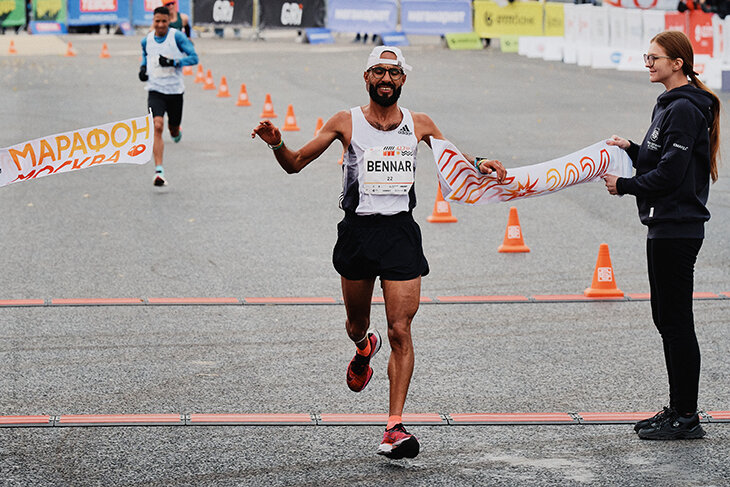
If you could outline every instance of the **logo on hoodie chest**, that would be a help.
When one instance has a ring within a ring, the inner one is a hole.
[[[661,147],[660,144],[656,143],[659,139],[660,133],[658,127],[655,127],[649,138],[647,141],[647,149],[654,151],[660,151]]]

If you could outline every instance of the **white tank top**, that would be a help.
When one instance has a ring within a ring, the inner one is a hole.
[[[163,67],[159,65],[159,56],[161,55],[171,59],[181,59],[186,56],[178,48],[175,39],[176,28],[169,28],[167,36],[163,42],[159,43],[155,40],[154,31],[150,32],[147,36],[146,48],[148,72],[149,79],[145,88],[149,91],[154,91],[166,94],[182,94],[184,91],[184,82],[181,68],[171,67]]]
[[[390,131],[381,131],[369,124],[359,106],[351,108],[352,128],[351,142],[343,158],[343,191],[340,198],[340,207],[344,210],[354,212],[359,215],[369,215],[376,214],[389,215],[412,210],[416,204],[414,183],[416,156],[418,141],[414,133],[414,125],[410,110],[400,107],[403,118],[398,127]]]

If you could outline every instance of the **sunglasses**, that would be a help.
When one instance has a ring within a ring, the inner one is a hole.
[[[388,68],[388,69],[381,67],[373,67],[368,70],[377,78],[383,78],[386,72],[389,74],[391,79],[396,80],[403,76],[404,72],[399,68]]]
[[[645,63],[645,65],[649,67],[653,67],[657,59],[661,59],[664,58],[669,59],[673,59],[672,57],[666,56],[660,56],[643,54],[643,59]]]

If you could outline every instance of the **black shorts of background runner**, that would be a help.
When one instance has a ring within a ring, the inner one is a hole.
[[[410,212],[402,212],[392,216],[376,215],[360,216],[347,211],[345,217],[338,225],[338,239],[333,252],[333,264],[339,274],[349,280],[360,280],[379,277],[383,280],[402,281],[414,279],[420,276],[426,276],[429,272],[429,266],[423,252],[421,231]]]
[[[166,112],[168,116],[168,125],[172,127],[179,127],[181,122],[183,106],[183,94],[165,94],[154,91],[148,91],[148,106],[152,111],[153,117],[163,117]]]

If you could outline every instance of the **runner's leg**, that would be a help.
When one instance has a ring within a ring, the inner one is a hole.
[[[391,347],[391,353],[388,366],[388,373],[390,384],[390,394],[389,415],[401,417],[414,367],[414,349],[411,334],[411,322],[419,307],[420,301],[421,277],[406,281],[383,281],[383,289],[388,327],[388,335]]]
[[[362,339],[366,336],[370,323],[370,313],[372,297],[375,279],[373,278],[362,280],[351,280],[341,277],[341,283],[344,301],[347,315],[346,326],[347,334],[353,342],[359,342],[364,349],[366,343]]]
[[[160,116],[156,116],[153,118],[154,126],[154,132],[153,151],[155,166],[161,166],[163,162],[164,143],[162,136],[164,128],[164,117]]]

